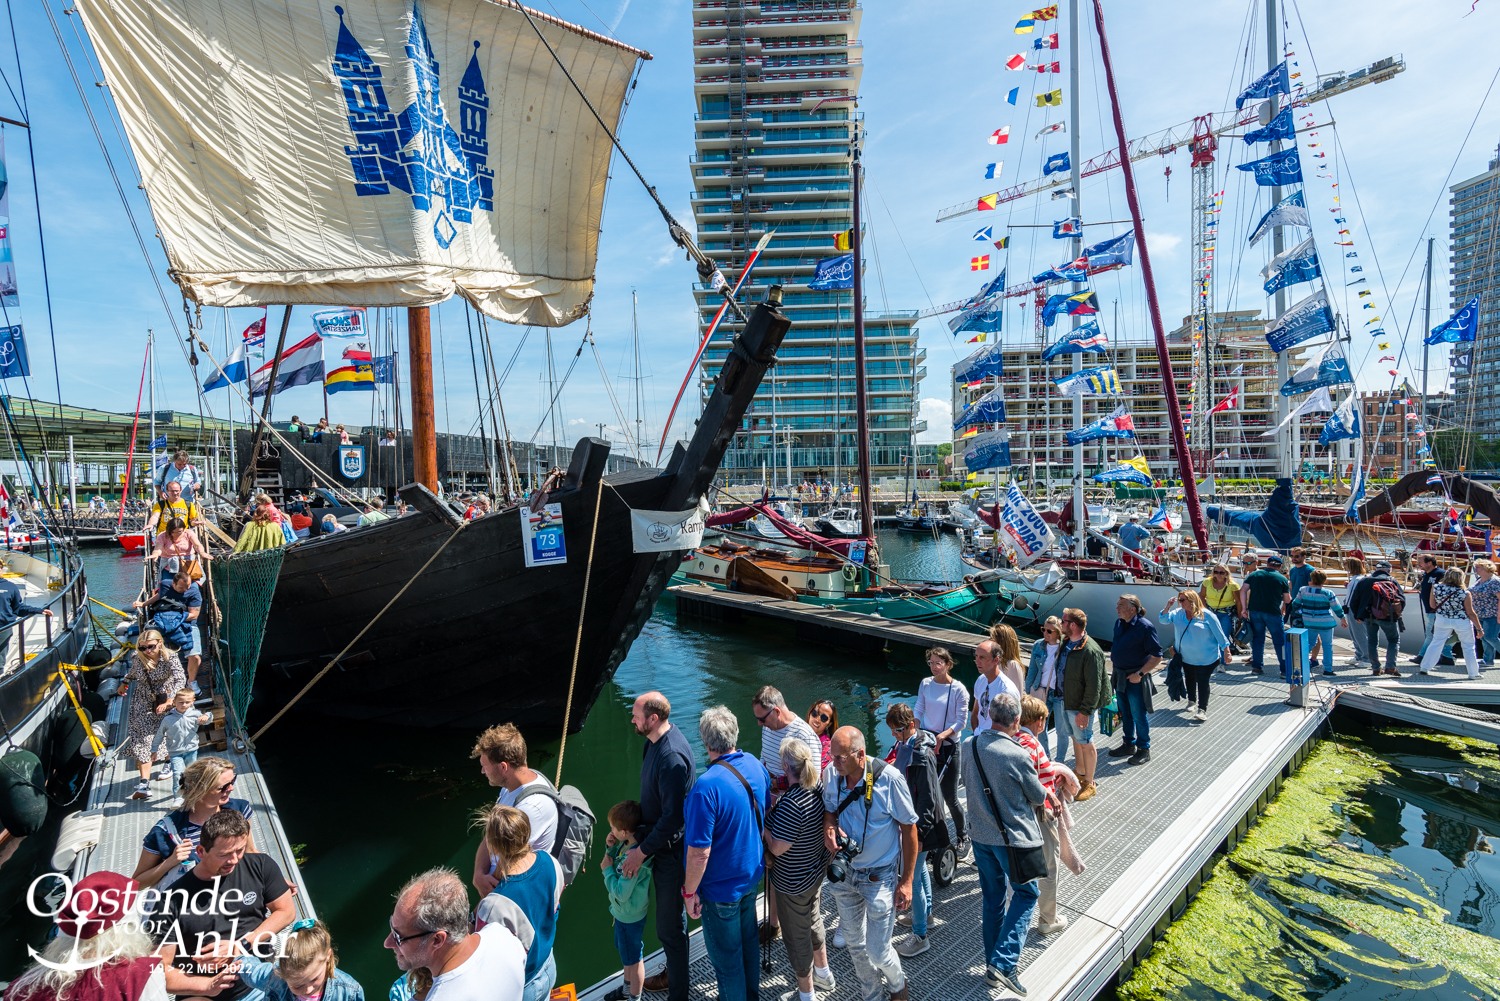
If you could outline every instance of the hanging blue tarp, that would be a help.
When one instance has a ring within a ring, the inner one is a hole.
[[[1204,507],[1206,516],[1210,521],[1249,532],[1263,547],[1285,551],[1302,544],[1302,525],[1290,478],[1278,478],[1264,510],[1259,512],[1237,507],[1211,504]]]

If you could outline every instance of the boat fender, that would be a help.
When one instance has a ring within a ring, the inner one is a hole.
[[[46,819],[48,807],[42,764],[37,755],[25,749],[15,749],[0,757],[0,821],[8,832],[20,837],[32,836],[41,829]]]
[[[108,649],[101,645],[96,644],[87,651],[81,660],[81,664],[86,667],[97,668],[109,663],[111,655]]]
[[[104,719],[107,715],[108,707],[106,698],[94,692],[84,691],[80,693],[80,704],[87,714],[91,721]]]
[[[846,581],[850,583],[854,583],[858,581],[859,577],[859,570],[857,566],[852,564],[846,564],[843,568],[843,576]]]
[[[1012,607],[1016,609],[1024,610],[1030,607],[1030,603],[1025,595],[1016,594],[1012,600]]]
[[[98,695],[107,700],[112,699],[118,695],[121,684],[120,679],[110,678],[101,682],[97,690]]]

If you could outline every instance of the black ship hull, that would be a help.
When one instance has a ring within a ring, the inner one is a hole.
[[[507,720],[526,727],[579,729],[603,687],[624,658],[679,563],[681,552],[636,554],[632,548],[631,511],[682,511],[695,506],[717,472],[719,463],[789,324],[773,307],[760,306],[737,341],[690,443],[676,450],[665,469],[604,474],[609,444],[592,438],[578,443],[564,484],[545,498],[561,505],[567,563],[533,567],[525,566],[521,510],[507,509],[464,525],[456,513],[419,485],[402,489],[415,510],[406,516],[291,546],[285,554],[266,627],[251,715],[253,723],[285,705],[341,650],[354,643],[336,667],[309,689],[296,707],[327,715],[408,726],[478,728]],[[578,647],[576,678],[572,676],[575,643]]]

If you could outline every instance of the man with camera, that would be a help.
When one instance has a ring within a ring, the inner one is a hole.
[[[855,727],[841,727],[831,738],[831,763],[823,774],[826,846],[831,856],[827,874],[839,913],[840,922],[863,998],[870,1001],[887,996],[895,1001],[907,1001],[907,980],[892,942],[895,911],[910,908],[918,847],[917,818],[908,785],[898,769],[867,757],[864,735]]]

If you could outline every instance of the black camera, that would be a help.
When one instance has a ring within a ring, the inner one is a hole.
[[[836,831],[836,849],[827,866],[827,879],[831,882],[842,882],[848,879],[854,858],[862,852],[862,846],[857,840],[841,831]]]

